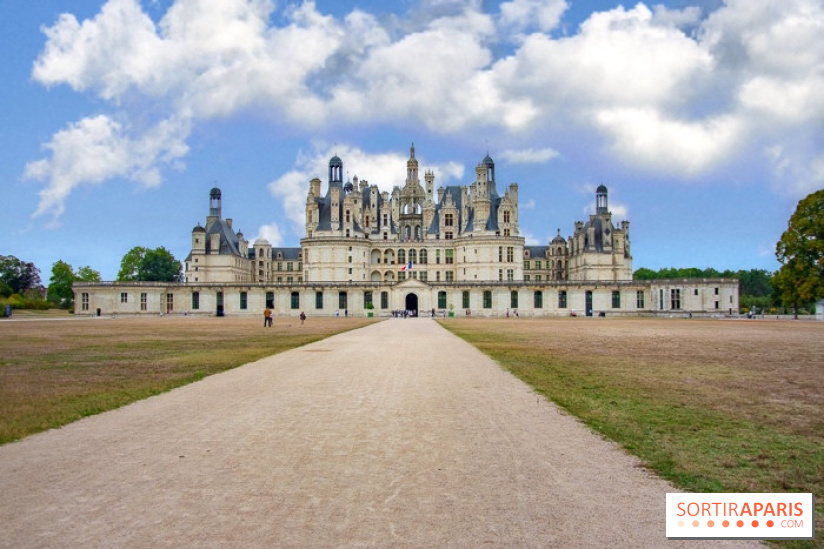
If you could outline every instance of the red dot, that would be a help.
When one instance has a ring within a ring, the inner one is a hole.
[[[766,524],[770,528],[774,526],[774,522],[772,520],[768,520]]]
[[[739,527],[743,527],[744,523],[742,520],[738,520],[736,524]]]
[[[714,521],[710,520],[707,522],[707,526],[709,527],[713,527],[714,525]]]
[[[728,527],[730,523],[729,522],[728,520],[724,520],[722,523],[722,526],[726,528],[727,527]]]
[[[694,520],[692,523],[693,527],[697,527],[699,526],[699,522],[698,520]]]
[[[754,527],[757,527],[759,524],[757,520],[753,520],[752,522],[752,526]]]

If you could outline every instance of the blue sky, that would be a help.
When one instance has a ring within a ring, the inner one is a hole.
[[[387,189],[402,182],[412,141],[422,168],[436,171],[436,185],[467,184],[487,151],[496,161],[499,190],[513,181],[520,185],[520,227],[529,244],[545,244],[560,230],[565,237],[593,209],[596,185],[607,184],[614,217],[629,220],[635,267],[777,268],[773,249],[799,199],[824,186],[824,4],[811,0],[706,0],[627,4],[609,1],[515,0],[500,2],[473,0],[276,2],[268,0],[40,0],[9,3],[0,22],[0,179],[4,198],[0,222],[0,253],[35,262],[46,282],[56,259],[99,270],[105,279],[115,279],[121,257],[134,246],[166,247],[181,260],[188,253],[192,226],[205,221],[210,187],[223,189],[223,211],[250,241],[262,235],[276,245],[297,246],[302,233],[303,205],[311,177],[325,178],[328,158],[337,152],[347,173]]]

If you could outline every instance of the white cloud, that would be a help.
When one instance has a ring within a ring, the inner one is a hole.
[[[527,210],[531,210],[535,209],[536,205],[536,201],[531,198],[526,201],[521,203],[519,207],[520,209]]]
[[[527,231],[522,228],[520,231],[520,235],[525,239],[525,245],[530,246],[537,246],[542,244],[535,235]]]
[[[598,112],[595,123],[612,139],[612,147],[616,154],[644,167],[677,175],[691,175],[704,171],[716,163],[729,156],[741,139],[742,125],[735,117],[726,116],[699,122],[684,121],[666,118],[654,109],[615,109]]]
[[[824,187],[824,154],[789,148],[779,144],[765,148],[764,152],[765,156],[769,161],[775,176],[775,189],[779,194],[799,199],[811,193]]]
[[[48,211],[57,219],[70,192],[80,184],[100,184],[113,177],[126,177],[147,184],[159,184],[162,167],[184,157],[189,130],[204,120],[241,114],[277,121],[302,134],[327,134],[332,119],[338,132],[371,125],[420,126],[429,131],[473,139],[481,132],[498,131],[507,136],[556,138],[559,127],[584,133],[584,139],[601,138],[619,162],[653,171],[694,177],[737,159],[745,147],[783,146],[782,162],[791,162],[800,189],[818,181],[819,158],[810,136],[824,121],[824,41],[820,40],[824,11],[820,0],[728,0],[703,20],[697,7],[676,10],[643,4],[593,13],[574,34],[558,38],[548,32],[557,29],[569,4],[563,0],[512,0],[501,3],[498,15],[485,12],[481,0],[429,0],[388,22],[358,8],[339,18],[321,13],[312,0],[279,8],[273,0],[174,0],[157,22],[144,12],[138,0],[108,0],[95,17],[81,22],[66,13],[44,31],[47,41],[32,70],[33,79],[46,86],[64,85],[95,94],[118,113],[85,118],[56,133],[46,146],[52,157],[27,164],[25,177],[47,182],[36,216]],[[394,158],[366,154],[362,165],[354,148],[346,161],[350,172],[383,185],[399,177]],[[294,170],[281,176],[280,195],[302,214],[304,197],[291,188],[305,187],[308,166],[297,163]],[[513,163],[546,162],[558,154],[551,149],[505,151],[504,158]],[[81,142],[99,153],[93,161],[76,151]],[[444,176],[454,177],[463,167],[444,165]]]
[[[51,158],[28,163],[23,178],[46,182],[46,187],[40,193],[40,201],[34,218],[47,213],[52,215],[52,224],[56,225],[58,219],[65,209],[65,201],[73,189],[83,184],[99,184],[111,178],[125,178],[149,187],[158,185],[161,180],[160,167],[167,164],[176,167],[178,159],[186,155],[188,151],[185,141],[190,128],[186,121],[172,120],[163,121],[136,138],[129,137],[129,128],[106,116],[100,115],[92,118],[85,118],[56,133],[45,147],[51,151]]]
[[[283,245],[284,238],[280,226],[275,222],[263,225],[259,227],[257,235],[252,241],[253,242],[259,239],[264,239],[270,243],[274,247],[278,247]]]
[[[534,28],[542,32],[548,32],[554,29],[559,25],[562,15],[568,9],[568,4],[563,0],[513,0],[500,4],[501,21],[504,26],[513,28],[515,32],[521,32]]]
[[[553,148],[531,149],[517,150],[508,149],[497,155],[502,159],[513,164],[529,164],[544,163],[561,155]]]

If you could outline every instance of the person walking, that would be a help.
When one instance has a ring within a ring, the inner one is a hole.
[[[305,312],[301,311],[300,316],[301,325],[303,325],[305,321],[306,317]]]
[[[272,327],[272,312],[270,308],[266,307],[263,314],[264,314],[264,327]]]

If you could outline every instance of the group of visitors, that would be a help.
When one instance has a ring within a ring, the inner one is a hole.
[[[392,310],[392,316],[396,318],[406,318],[419,316],[417,310]]]

